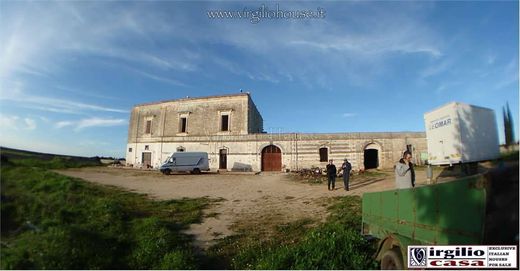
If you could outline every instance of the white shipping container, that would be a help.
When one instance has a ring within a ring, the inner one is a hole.
[[[428,163],[434,165],[449,165],[495,159],[499,157],[499,144],[496,120],[494,111],[490,109],[456,102],[452,102],[445,105],[430,112],[424,114],[428,152]]]

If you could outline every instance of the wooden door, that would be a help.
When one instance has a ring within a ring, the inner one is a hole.
[[[262,171],[281,171],[282,167],[281,158],[281,150],[277,147],[273,145],[269,145],[262,150]]]

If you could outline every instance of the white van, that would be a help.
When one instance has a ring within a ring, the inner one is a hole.
[[[168,175],[173,172],[186,171],[193,173],[198,174],[202,171],[210,171],[209,167],[208,154],[205,152],[175,152],[170,156],[160,168],[160,170],[163,174]]]

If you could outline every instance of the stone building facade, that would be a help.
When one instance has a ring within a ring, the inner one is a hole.
[[[391,168],[401,156],[403,151],[409,149],[414,153],[415,162],[421,165],[421,154],[426,153],[426,135],[422,132],[333,133],[323,134],[297,133],[263,133],[263,119],[248,93],[241,94],[182,99],[137,105],[132,110],[129,128],[126,161],[135,167],[158,167],[175,151],[199,151],[209,153],[211,170],[264,171],[284,171],[315,167],[325,167],[329,159],[335,160],[338,165],[346,158],[352,163],[353,169]]]

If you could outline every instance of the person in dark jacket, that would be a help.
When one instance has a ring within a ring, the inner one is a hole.
[[[331,191],[335,189],[335,180],[337,172],[336,166],[333,164],[333,160],[329,160],[329,163],[326,168],[328,179],[328,190]]]
[[[350,174],[352,167],[348,160],[346,158],[343,163],[341,169],[343,172],[344,189],[347,191],[349,191],[349,182]]]

